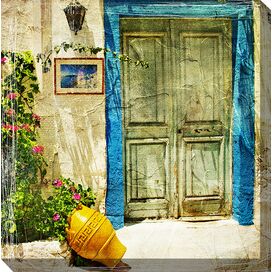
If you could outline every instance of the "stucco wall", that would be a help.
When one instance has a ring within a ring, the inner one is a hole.
[[[271,12],[261,1],[257,0],[254,3],[254,35],[255,42],[254,46],[255,72],[255,130],[256,137],[255,160],[255,175],[254,220],[254,224],[259,231],[260,229],[262,250],[262,255],[268,262],[270,253],[269,252],[271,221],[270,210],[271,174],[271,107],[271,49]]]
[[[41,51],[41,17],[40,0],[15,0],[13,1],[1,1],[1,33],[2,49],[19,51],[26,50],[32,50],[36,53]]]
[[[102,200],[102,210],[105,195],[106,181],[105,126],[105,95],[77,95],[58,96],[54,95],[54,70],[53,65],[48,73],[41,73],[41,65],[37,64],[41,92],[37,100],[36,113],[42,117],[40,133],[40,144],[45,145],[45,153],[48,163],[47,179],[51,180],[60,176],[69,177],[76,182],[91,186],[98,195],[98,206]],[[2,49],[6,49],[18,51],[25,50],[33,50],[34,54],[45,52],[64,42],[73,42],[96,47],[104,47],[103,10],[103,0],[81,0],[80,2],[87,10],[82,30],[76,35],[70,31],[63,9],[67,6],[69,1],[59,0],[17,0],[15,1],[2,1]],[[63,51],[53,57],[85,57],[85,54],[76,54],[72,51],[67,52]],[[98,54],[90,57],[104,57]]]
[[[106,182],[105,141],[105,97],[102,95],[83,95],[77,96],[73,95],[61,96],[54,95],[53,69],[48,73],[43,75],[43,82],[42,91],[38,101],[37,108],[38,112],[44,119],[44,125],[41,131],[41,140],[47,147],[46,155],[48,159],[50,172],[48,174],[48,178],[55,178],[61,175],[72,178],[72,179],[85,185],[92,186],[95,192],[99,192],[99,197],[98,202],[104,199],[104,193]],[[43,50],[45,51],[64,42],[74,42],[96,47],[103,47],[104,43],[103,30],[103,8],[102,1],[98,0],[94,1],[89,0],[81,1],[81,4],[87,8],[86,16],[84,21],[83,28],[77,35],[70,31],[63,9],[67,6],[67,1],[60,0],[56,1],[47,1],[42,8],[43,16],[42,21],[43,27]],[[71,51],[69,52],[60,52],[57,57],[84,57],[84,54],[76,54]],[[101,57],[101,55],[93,56],[91,57]]]

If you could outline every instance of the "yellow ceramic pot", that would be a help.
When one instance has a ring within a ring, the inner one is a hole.
[[[115,267],[120,261],[126,251],[126,247],[120,242],[116,235],[116,233],[111,224],[109,220],[102,214],[94,210],[83,205],[79,205],[77,209],[74,210],[68,220],[69,225],[69,229],[66,229],[68,242],[72,249],[77,252],[77,254],[84,258],[100,262],[109,267]]]

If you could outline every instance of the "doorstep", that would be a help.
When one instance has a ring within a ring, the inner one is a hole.
[[[254,225],[248,226],[241,226],[234,219],[203,222],[186,222],[177,220],[145,220],[141,222],[127,223],[124,228],[117,231],[118,236],[121,242],[127,247],[127,251],[124,256],[124,259],[153,258],[165,259],[169,258],[188,259],[195,258],[218,259],[222,258],[239,259],[255,259],[260,257],[260,233]]]

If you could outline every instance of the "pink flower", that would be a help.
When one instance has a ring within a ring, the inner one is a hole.
[[[15,125],[11,125],[10,128],[13,132],[15,132],[19,130],[21,128],[19,126]]]
[[[1,63],[4,64],[8,62],[8,58],[4,57],[2,58],[1,59]]]
[[[10,130],[14,132],[18,131],[20,128],[20,127],[16,125],[4,124],[1,126],[5,129]]]
[[[16,99],[17,95],[16,93],[9,93],[7,96],[8,99],[11,100],[12,100]]]
[[[56,187],[60,187],[64,184],[63,183],[61,180],[57,179],[55,180],[54,180],[52,184]]]
[[[21,125],[21,128],[27,131],[27,132],[31,132],[31,129],[29,124],[25,124]]]
[[[11,109],[9,109],[4,112],[9,116],[13,116],[15,114],[15,110],[10,108]]]
[[[81,198],[80,194],[76,193],[73,194],[73,199],[76,200],[80,200]]]
[[[37,154],[42,154],[44,150],[44,147],[42,146],[37,146],[39,145],[35,146],[32,148],[32,151]]]
[[[54,214],[52,219],[54,220],[52,221],[56,221],[55,222],[60,220],[60,215],[57,213]]]
[[[32,116],[32,118],[36,120],[36,121],[40,121],[41,119],[42,118],[38,115],[33,113]]]

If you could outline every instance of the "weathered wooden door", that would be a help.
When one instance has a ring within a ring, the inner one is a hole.
[[[227,19],[166,19],[150,18],[146,19],[134,18],[121,19],[122,46],[123,52],[136,59],[146,60],[151,64],[148,69],[130,64],[123,64],[124,147],[126,203],[126,217],[131,218],[186,216],[190,217],[226,215],[230,213],[231,205],[231,169],[230,152],[231,148],[230,135],[231,106],[231,71],[232,67],[231,56],[231,21]]]

